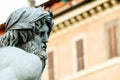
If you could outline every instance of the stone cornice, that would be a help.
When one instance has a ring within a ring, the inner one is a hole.
[[[88,18],[90,18],[95,15],[107,10],[113,8],[115,6],[119,6],[120,5],[120,1],[118,0],[97,0],[91,3],[89,3],[81,8],[78,9],[80,10],[76,9],[72,12],[74,13],[70,12],[69,12],[56,18],[55,19],[55,24],[51,33],[52,33],[52,35],[56,34],[56,33],[61,31],[62,30],[70,27],[70,25],[76,24],[78,22],[82,22]]]

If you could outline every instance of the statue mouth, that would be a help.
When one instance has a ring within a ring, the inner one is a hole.
[[[42,50],[46,51],[47,45],[45,43],[42,47]]]

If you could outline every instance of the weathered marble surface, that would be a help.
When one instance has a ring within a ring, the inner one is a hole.
[[[6,27],[5,29],[6,33],[0,37],[0,76],[0,80],[39,80],[43,71],[45,66],[45,62],[47,58],[47,54],[46,51],[47,45],[45,44],[49,41],[48,40],[53,24],[53,16],[50,10],[43,10],[42,6],[38,8],[26,7],[27,8],[23,8],[15,10],[8,18],[6,22]]]

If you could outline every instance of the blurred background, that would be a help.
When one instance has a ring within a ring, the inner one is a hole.
[[[120,80],[120,75],[119,77],[120,71],[120,48],[120,18],[120,1],[118,0],[27,0],[27,6],[36,7],[44,6],[45,8],[49,7],[52,11],[54,15],[54,24],[53,29],[50,36],[47,51],[48,55],[47,64],[45,68],[44,72],[42,76],[42,80]],[[39,2],[42,1],[44,2]]]

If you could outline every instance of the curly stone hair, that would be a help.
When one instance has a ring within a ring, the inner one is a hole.
[[[27,42],[28,41],[32,38],[33,34],[31,30],[10,30],[8,31],[3,35],[0,37],[0,43],[1,41],[0,46],[0,47],[13,46],[14,46],[18,47],[20,43],[21,44],[22,42],[22,44]]]

